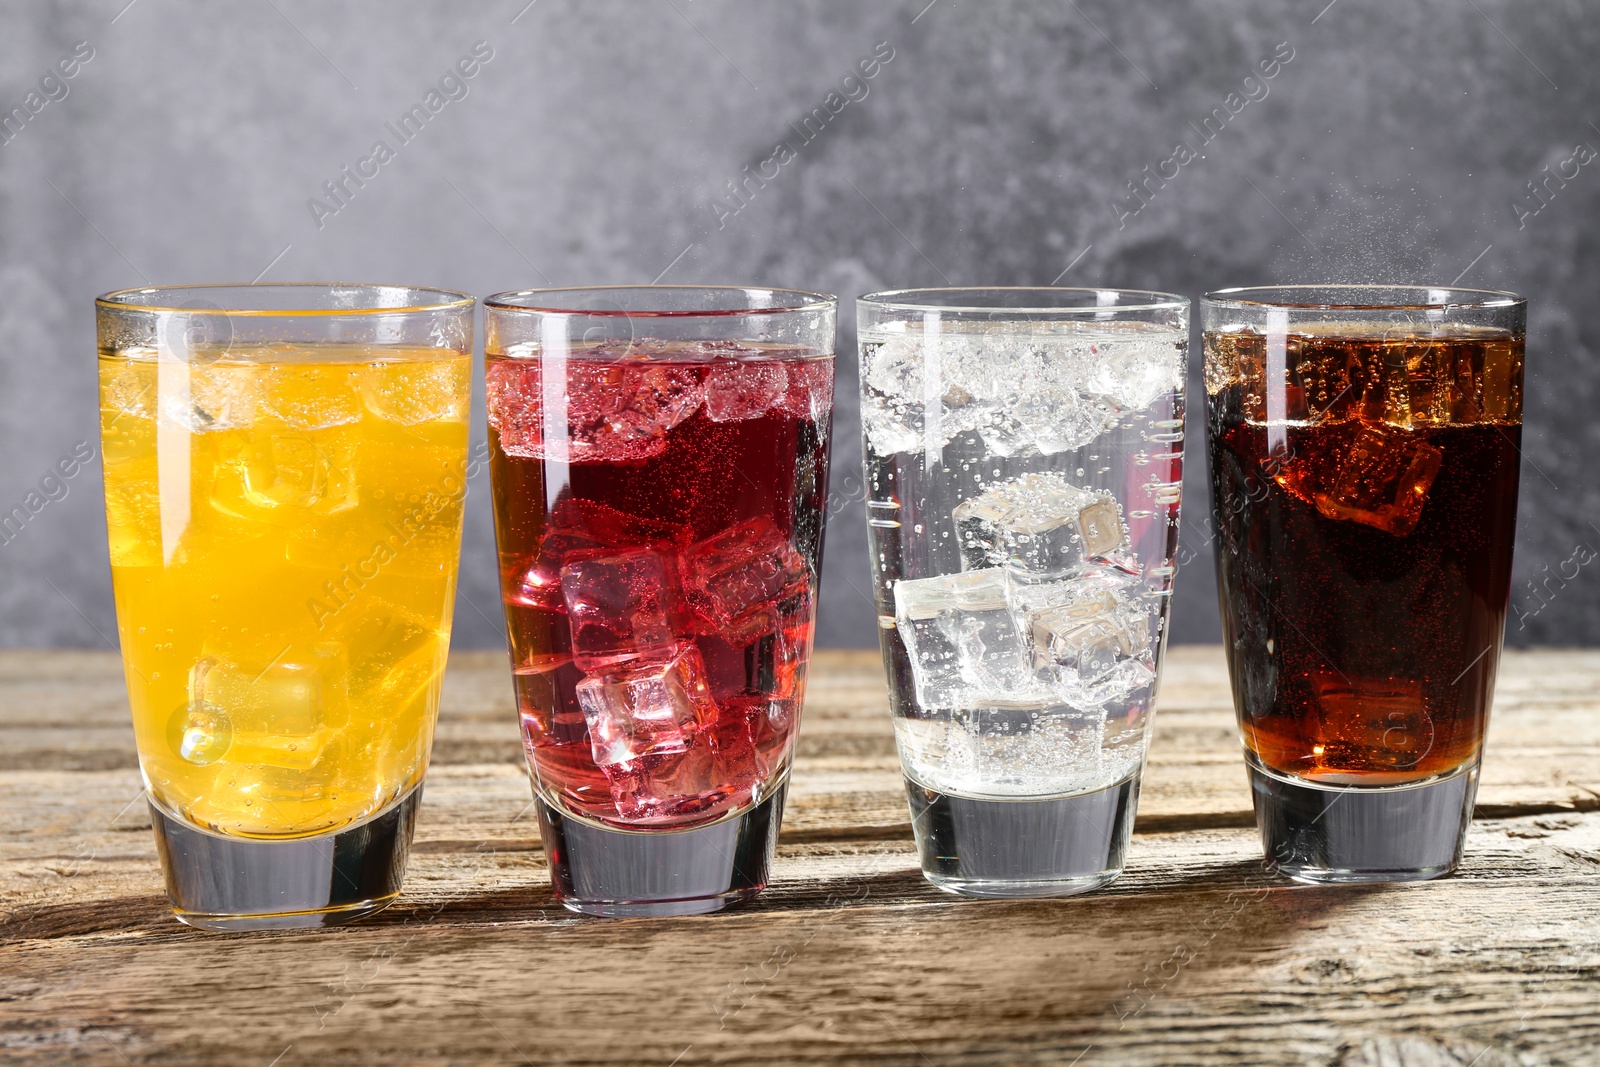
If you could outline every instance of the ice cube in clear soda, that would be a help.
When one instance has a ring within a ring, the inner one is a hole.
[[[1003,568],[987,569],[898,582],[895,587],[896,625],[910,658],[918,701],[928,707],[968,707],[987,704],[1011,704],[1036,698],[1031,647],[1009,600],[1009,579]]]
[[[1110,493],[1077,487],[1055,472],[1036,472],[991,487],[956,506],[952,515],[961,546],[964,567],[973,570],[994,566],[1006,566],[1031,581],[1057,578],[1072,573],[1089,561],[1105,561],[1127,555],[1127,538],[1119,505]]]

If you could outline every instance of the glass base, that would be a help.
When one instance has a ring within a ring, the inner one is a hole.
[[[420,784],[383,811],[359,823],[314,837],[274,840],[229,837],[199,828],[150,801],[155,836],[175,916],[187,925],[214,930],[300,929],[345,924],[375,913],[390,904],[400,891],[422,791]]]
[[[1254,803],[1268,867],[1294,880],[1317,884],[1427,880],[1451,873],[1460,863],[1466,829],[1471,820],[1478,776],[1476,764],[1450,777],[1417,785],[1367,788],[1322,785],[1275,774],[1248,760]]]
[[[936,887],[956,894],[985,897],[1048,897],[1074,895],[1103,886],[1122,873],[1140,791],[1138,774],[1096,792],[1055,799],[981,800],[948,795],[906,779],[914,830],[925,878]]]
[[[693,915],[714,912],[756,896],[766,886],[778,836],[786,787],[785,782],[763,801],[741,813],[712,824],[687,830],[625,831],[581,820],[535,796],[542,836],[550,863],[553,892],[564,907],[583,914],[608,917]]]

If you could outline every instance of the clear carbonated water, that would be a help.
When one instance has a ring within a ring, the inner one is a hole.
[[[862,409],[874,584],[899,750],[908,778],[938,793],[978,799],[1056,798],[1103,790],[1134,775],[1144,758],[1174,575],[1180,499],[1186,333],[1142,322],[946,322],[936,331],[900,322],[862,330]]]

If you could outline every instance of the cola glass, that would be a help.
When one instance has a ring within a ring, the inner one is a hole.
[[[935,886],[960,894],[1010,897],[1069,895],[1101,886],[1120,874],[1131,832],[1156,696],[1174,575],[1182,476],[1183,390],[1189,303],[1183,296],[1136,291],[1045,288],[908,290],[873,294],[859,299],[862,416],[874,587],[897,743],[924,874]]]
[[[510,292],[486,300],[486,388],[496,535],[516,697],[555,894],[567,908],[599,916],[705,913],[753,896],[764,887],[779,828],[812,642],[821,558],[832,400],[835,300],[820,294],[753,287],[638,286]]]
[[[1407,881],[1444,875],[1457,867],[1472,809],[1509,597],[1521,434],[1525,301],[1509,293],[1409,286],[1290,286],[1215,292],[1203,300],[1206,393],[1219,586],[1226,652],[1267,863],[1290,877],[1310,882]]]

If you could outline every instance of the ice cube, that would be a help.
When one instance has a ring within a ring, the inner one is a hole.
[[[1187,340],[1174,336],[1146,337],[1130,332],[1128,337],[1110,336],[1096,340],[1081,351],[1077,361],[1080,367],[1081,380],[1087,392],[1110,399],[1116,405],[1128,411],[1137,412],[1149,407],[1162,397],[1182,389]]]
[[[1085,446],[1112,426],[1121,414],[1102,401],[1082,397],[1075,389],[1057,382],[1040,382],[1021,395],[1011,409],[1023,431],[1037,450],[1044,455],[1053,455]]]
[[[1310,679],[1315,697],[1320,740],[1309,754],[1316,770],[1336,773],[1343,770],[1389,769],[1402,772],[1416,766],[1431,750],[1435,741],[1435,727],[1420,680],[1412,678],[1350,676],[1336,670],[1317,670]]]
[[[1058,604],[1029,614],[1032,641],[1040,662],[1054,677],[1058,691],[1071,702],[1094,705],[1123,700],[1155,680],[1150,663],[1152,646],[1148,614],[1136,602],[1093,583],[1080,590],[1070,588]]]
[[[1090,567],[1064,580],[1038,583],[1019,583],[1013,586],[1013,602],[1018,609],[1032,616],[1047,611],[1057,611],[1065,616],[1085,619],[1110,613],[1127,601],[1127,596],[1135,581],[1122,572],[1107,568]]]
[[[1400,428],[1362,425],[1335,470],[1313,494],[1317,510],[1326,517],[1360,522],[1399,537],[1409,536],[1421,517],[1429,490],[1442,465],[1442,449]]]
[[[736,695],[723,701],[723,716],[742,723],[746,734],[759,754],[771,765],[780,761],[791,737],[796,718],[797,705],[793,702],[748,695]],[[732,748],[737,749],[736,738]]]
[[[587,672],[606,671],[631,662],[658,662],[673,657],[677,644],[671,623],[677,596],[676,566],[670,556],[649,547],[616,552],[609,549],[569,556],[559,575],[571,628],[573,657],[578,667]]]
[[[1496,338],[1482,341],[1477,358],[1464,360],[1477,364],[1466,375],[1471,384],[1462,390],[1474,402],[1464,405],[1458,416],[1458,421],[1470,421],[1473,415],[1486,420],[1504,420],[1510,422],[1520,422],[1522,415],[1522,391],[1524,349],[1521,339]]]
[[[189,682],[189,709],[214,709],[231,728],[231,743],[223,746],[225,753],[210,756],[238,764],[261,764],[293,770],[308,770],[320,759],[329,740],[348,722],[348,661],[344,646],[328,641],[305,653],[286,647],[279,656],[265,663],[239,661],[222,652],[206,655],[191,667]],[[187,758],[216,748],[215,738],[198,739],[194,724],[183,732],[179,753]]]
[[[831,413],[834,393],[834,359],[820,358],[790,364],[788,370],[788,388],[778,404],[779,409],[794,418],[810,421],[819,425],[826,425]]]
[[[1081,329],[1047,327],[1023,331],[968,326],[970,332],[886,333],[863,338],[863,422],[869,444],[877,454],[942,448],[961,434],[978,431],[993,454],[1058,453],[1085,446],[1132,411],[1145,408],[1182,385],[1184,340],[1175,333],[1130,331],[1126,337]]]
[[[545,458],[544,403],[565,397],[569,462],[638,462],[665,452],[667,433],[695,413],[705,399],[702,368],[657,365],[640,358],[602,359],[586,357],[567,361],[564,381],[559,375],[546,383],[544,363],[536,359],[491,360],[486,373],[486,395],[489,419],[505,455],[521,458]]]
[[[606,547],[598,541],[581,532],[551,527],[542,537],[538,551],[530,557],[513,563],[504,579],[505,601],[508,606],[566,611],[561,582],[561,569],[574,554]]]
[[[576,695],[587,722],[594,761],[608,775],[617,765],[632,763],[645,757],[688,752],[700,733],[714,724],[718,715],[698,649],[688,644],[664,660],[591,675],[576,685]]]
[[[697,816],[702,819],[758,799],[769,770],[769,762],[750,737],[743,721],[702,733],[686,751],[647,755],[629,763],[614,765],[606,775],[616,810],[621,818],[645,824],[667,825]]]
[[[1111,493],[1072,486],[1060,473],[1034,472],[990,488],[978,496],[959,504],[952,513],[966,570],[974,571],[997,566],[1010,568],[1025,580],[1045,580],[1066,576],[1087,562],[1126,561],[1130,551],[1120,507]]]
[[[501,451],[508,456],[519,458],[544,458],[541,362],[536,360],[494,359],[487,362],[485,373],[486,404],[488,423],[495,431]]]
[[[592,755],[607,780],[619,816],[635,821],[668,820],[705,812],[721,804],[751,797],[759,788],[770,767],[752,737],[747,714],[722,714],[711,694],[700,652],[691,644],[668,662],[590,677],[577,684],[576,695],[588,725]]]
[[[867,387],[863,395],[863,423],[872,449],[879,454],[941,448],[959,434],[991,428],[995,419],[1005,413],[994,401],[1001,377],[987,372],[977,373],[970,341],[957,335],[925,342],[920,336],[896,336],[864,346],[864,369]],[[933,396],[925,394],[926,361],[934,364]]]
[[[655,365],[647,361],[593,362],[586,360],[569,364],[568,393],[569,460],[573,462],[632,462],[650,458],[666,450],[666,434],[695,413],[705,399],[701,368]]]
[[[467,416],[471,372],[469,361],[464,358],[429,358],[374,363],[358,370],[359,388],[367,409],[380,418],[406,426],[412,426],[431,422],[464,421]]]
[[[356,508],[360,499],[355,477],[355,442],[342,436],[305,434],[259,424],[243,439],[229,439],[218,453],[211,494],[212,505],[224,513],[237,518],[274,522],[302,521],[308,513],[323,518]]]
[[[881,456],[897,453],[914,453],[922,450],[923,442],[920,414],[906,405],[892,402],[887,398],[869,391],[863,394],[861,412],[864,433],[872,451]]]
[[[902,581],[895,584],[896,625],[909,657],[917,701],[924,708],[967,707],[986,705],[1004,706],[1037,701],[1041,696],[1033,668],[1031,647],[1009,600],[1010,579],[1002,567]]]
[[[761,416],[781,398],[788,388],[788,375],[782,363],[768,360],[748,361],[715,365],[707,372],[704,383],[706,412],[711,420],[717,422],[743,421]]]
[[[809,594],[789,602],[790,609],[782,614],[777,628],[747,646],[747,688],[749,692],[794,705],[797,710],[805,681],[812,637],[813,611]]]
[[[124,416],[138,419],[149,418],[154,408],[154,396],[157,386],[155,361],[120,358],[114,361],[102,361],[100,398],[103,417],[110,415],[107,424],[111,425]]]
[[[342,641],[347,650],[350,665],[348,690],[358,706],[400,709],[427,696],[430,690],[441,685],[450,637],[437,623],[364,591],[357,595],[366,599],[351,602],[326,624],[330,639]]]
[[[572,554],[606,548],[658,547],[665,552],[688,544],[692,534],[688,526],[639,517],[590,499],[565,495],[560,498],[550,514],[538,550],[531,557],[509,563],[507,604],[566,611],[560,583],[560,569]]]
[[[364,409],[358,385],[357,370],[353,365],[287,363],[265,367],[255,379],[258,391],[258,412],[277,420],[295,430],[314,431],[352,423],[360,419]]]
[[[689,547],[682,555],[681,569],[686,594],[695,610],[715,626],[717,633],[731,644],[744,645],[777,629],[783,616],[797,611],[799,599],[810,597],[811,574],[805,560],[769,517],[756,516]]]
[[[193,433],[245,428],[251,424],[259,404],[257,383],[261,373],[259,368],[250,364],[228,363],[192,363],[181,360],[164,359],[157,362],[155,379],[161,420],[168,424],[181,426]]]

